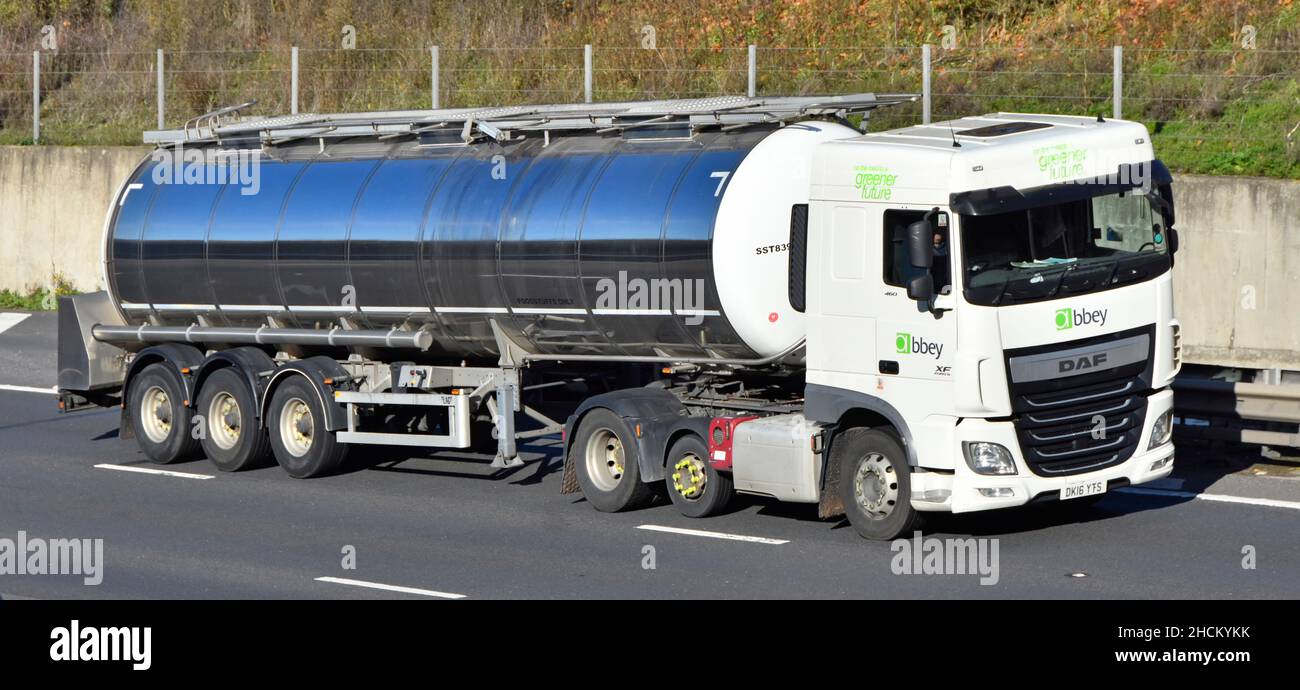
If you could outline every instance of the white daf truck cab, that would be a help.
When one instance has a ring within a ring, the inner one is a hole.
[[[977,511],[1051,499],[1087,501],[1114,487],[1160,479],[1173,470],[1171,383],[1179,368],[1179,325],[1173,313],[1170,267],[1176,246],[1168,172],[1155,158],[1144,126],[1132,122],[1063,116],[996,114],[895,130],[822,144],[814,160],[807,232],[807,417],[844,426],[843,414],[854,409],[867,422],[876,416],[899,435],[911,472],[892,474],[886,463],[864,461],[840,479],[854,481],[858,505],[844,505],[856,525],[879,512],[904,484],[915,511]],[[896,519],[878,534],[900,531],[910,520]]]

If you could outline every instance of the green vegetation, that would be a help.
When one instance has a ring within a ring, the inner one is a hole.
[[[57,306],[57,297],[68,295],[77,294],[77,290],[65,277],[57,273],[52,276],[50,287],[29,286],[25,294],[6,289],[0,291],[0,309],[9,309],[31,311],[47,311],[54,310]]]
[[[42,47],[42,26],[54,26],[59,50],[42,55],[42,142],[60,144],[133,144],[142,130],[154,127],[155,48],[166,50],[168,125],[231,103],[257,99],[253,114],[280,114],[289,111],[289,46],[300,46],[301,109],[308,112],[429,107],[429,44],[441,46],[441,104],[453,106],[575,101],[582,98],[582,44],[594,44],[596,100],[702,96],[745,91],[746,45],[758,44],[759,94],[919,91],[920,43],[934,44],[933,112],[936,119],[999,110],[1111,115],[1112,45],[1124,49],[1124,117],[1145,122],[1162,157],[1178,171],[1300,178],[1300,4],[1292,0],[969,0],[711,0],[707,1],[601,0],[203,0],[0,0],[0,143],[31,143],[30,51]],[[917,121],[921,107],[913,105],[879,112],[870,124],[874,130]],[[344,25],[355,27],[356,50],[342,50]]]

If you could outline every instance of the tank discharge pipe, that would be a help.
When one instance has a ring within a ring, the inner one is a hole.
[[[433,336],[429,331],[381,330],[348,330],[335,327],[329,330],[261,327],[257,328],[246,328],[143,326],[119,326],[97,325],[91,330],[95,340],[107,342],[172,342],[250,344],[288,344],[339,347],[369,347],[428,350],[433,344]]]

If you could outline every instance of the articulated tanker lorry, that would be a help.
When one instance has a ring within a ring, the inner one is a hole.
[[[60,301],[60,407],[121,406],[122,432],[159,464],[203,454],[229,472],[274,459],[295,478],[329,474],[356,444],[467,448],[484,441],[496,449],[495,466],[517,466],[520,441],[562,432],[565,492],[579,492],[599,511],[620,511],[644,504],[661,487],[688,517],[715,514],[738,492],[818,505],[822,517],[844,514],[862,536],[887,539],[913,529],[925,511],[969,512],[1049,501],[1089,502],[1110,489],[1167,476],[1172,468],[1170,385],[1181,364],[1170,273],[1177,244],[1169,177],[1139,123],[1095,118],[1001,113],[863,135],[845,118],[912,97],[862,96],[742,98],[237,119],[228,108],[174,130],[145,133],[158,149],[126,180],[107,214],[104,242],[104,291]],[[568,392],[571,413],[563,424],[544,413],[542,400]]]

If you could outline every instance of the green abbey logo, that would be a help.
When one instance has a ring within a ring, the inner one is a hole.
[[[1073,324],[1073,309],[1058,309],[1055,316],[1056,330],[1064,330],[1072,328]]]
[[[922,337],[900,332],[896,334],[895,346],[897,354],[918,354],[931,356],[936,359],[940,357],[943,345],[935,341],[927,341]]]
[[[1057,331],[1067,330],[1077,326],[1097,325],[1104,326],[1108,313],[1108,309],[1094,310],[1076,310],[1072,308],[1056,309],[1055,316],[1055,325]]]

